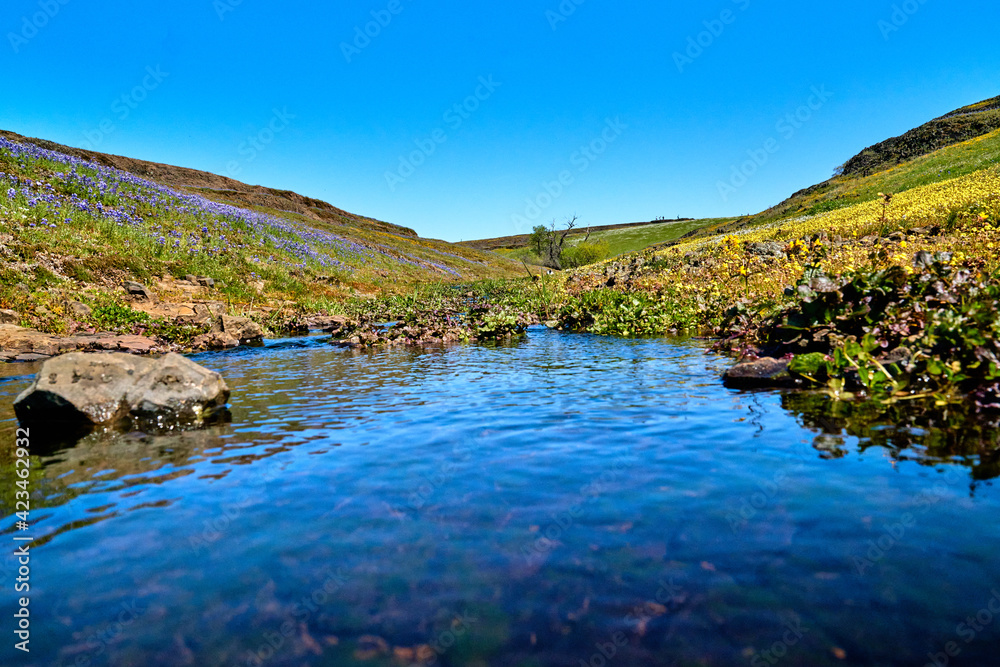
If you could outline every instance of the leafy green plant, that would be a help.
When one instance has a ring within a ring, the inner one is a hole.
[[[494,306],[484,305],[471,309],[468,316],[476,340],[499,340],[521,335],[526,331],[528,324],[528,320],[523,314],[507,306]]]
[[[99,299],[89,316],[90,323],[98,330],[119,333],[133,333],[137,327],[146,327],[151,323],[152,319],[148,314],[134,309],[112,297],[107,296]]]
[[[907,272],[897,266],[878,272],[862,271],[842,276],[827,276],[818,269],[807,272],[794,289],[787,291],[792,303],[765,322],[757,336],[763,350],[772,355],[796,354],[789,371],[809,381],[826,385],[837,394],[848,388],[882,400],[912,400],[919,397],[932,397],[938,404],[948,404],[971,394],[980,407],[1000,407],[1000,276],[984,274],[976,263],[957,264],[949,253],[931,254],[924,252],[915,256],[913,268]]]

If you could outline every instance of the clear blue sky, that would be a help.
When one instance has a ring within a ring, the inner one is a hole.
[[[999,8],[995,0],[844,0],[834,3],[766,3],[761,0],[721,0],[675,3],[586,0],[525,0],[507,3],[412,0],[349,0],[337,3],[182,0],[160,3],[113,0],[6,0],[2,13],[0,128],[57,142],[225,174],[230,171],[246,182],[299,191],[348,210],[416,228],[422,236],[459,240],[517,233],[525,226],[578,214],[584,223],[601,224],[647,220],[661,216],[706,217],[756,212],[830,175],[833,169],[862,148],[958,107],[1000,93]],[[762,162],[744,184],[720,194],[720,182],[732,183],[732,169],[752,158]],[[804,122],[778,121],[799,109]],[[412,172],[399,164],[401,156],[418,164]]]

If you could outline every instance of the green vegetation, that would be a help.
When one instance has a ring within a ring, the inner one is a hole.
[[[597,231],[592,234],[591,240],[608,243],[609,251],[608,257],[616,257],[627,253],[639,251],[655,245],[659,245],[675,241],[706,226],[718,225],[732,222],[736,218],[722,218],[718,219],[704,219],[669,222],[652,223],[644,226],[609,230],[605,231]]]
[[[132,333],[136,328],[149,326],[151,319],[147,313],[135,310],[110,295],[102,295],[93,308],[89,318],[90,322],[99,330],[120,333]]]
[[[795,355],[789,371],[815,385],[824,386],[838,396],[849,390],[888,401],[933,397],[939,405],[960,401],[969,394],[978,407],[1000,407],[1000,274],[977,259],[958,264],[950,253],[919,253],[910,272],[896,265],[878,272],[864,271],[829,277],[819,266],[811,267],[787,294],[792,302],[751,328],[744,312],[732,311],[727,327],[736,329],[743,344],[751,341],[771,356]]]
[[[610,245],[605,241],[598,240],[596,241],[582,241],[574,245],[570,245],[563,250],[561,261],[564,268],[577,268],[592,264],[604,259],[610,255]]]
[[[414,286],[408,293],[389,295],[375,299],[353,298],[341,303],[335,312],[357,320],[384,322],[404,320],[414,313],[439,311],[446,312],[466,312],[481,303],[495,304],[522,313],[547,319],[556,312],[565,299],[565,292],[562,279],[556,276],[540,276],[536,280],[524,279],[490,279],[462,285],[448,285],[437,283],[431,283]]]
[[[567,330],[628,337],[657,336],[692,329],[698,326],[702,310],[699,306],[666,291],[648,293],[640,291],[628,292],[606,288],[584,291],[570,295],[558,314],[560,328]]]

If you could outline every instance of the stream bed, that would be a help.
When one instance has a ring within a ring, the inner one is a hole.
[[[361,353],[333,348],[322,336],[268,342],[266,346],[192,357],[225,377],[232,389],[231,422],[195,432],[87,438],[70,446],[32,453],[31,654],[13,650],[16,562],[11,545],[0,559],[0,665],[74,666],[269,665],[611,666],[616,665],[992,665],[1000,648],[1000,500],[995,428],[921,424],[890,414],[858,424],[823,396],[726,390],[718,378],[730,361],[707,352],[701,342],[663,339],[628,340],[559,333],[535,326],[523,340],[507,345]],[[16,425],[11,404],[38,366],[6,366],[0,379],[0,496],[3,508],[0,538],[15,546],[13,447]]]

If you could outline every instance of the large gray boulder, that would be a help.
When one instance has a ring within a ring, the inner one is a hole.
[[[170,426],[200,423],[225,407],[231,392],[222,377],[177,354],[170,354],[154,359],[119,353],[86,353],[74,352],[47,360],[30,387],[18,396],[14,405],[17,416],[22,425],[48,431],[68,431],[121,426]]]

